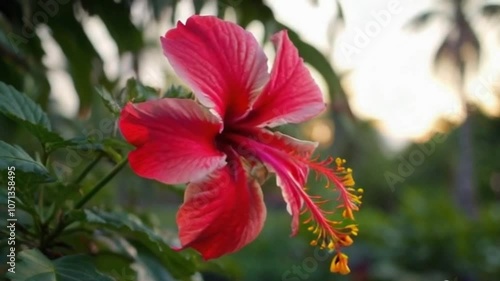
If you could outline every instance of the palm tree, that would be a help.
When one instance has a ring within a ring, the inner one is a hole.
[[[458,163],[455,172],[455,178],[454,193],[457,204],[462,208],[469,217],[475,217],[477,213],[476,192],[474,176],[474,168],[472,134],[471,116],[473,112],[473,106],[467,98],[466,93],[465,84],[469,70],[476,71],[479,63],[483,47],[480,43],[475,31],[470,24],[478,19],[470,10],[466,11],[465,7],[468,2],[464,0],[439,0],[440,4],[445,4],[447,8],[443,10],[437,8],[420,14],[409,22],[408,26],[414,29],[419,29],[426,26],[432,20],[439,18],[444,19],[451,24],[448,32],[440,46],[437,50],[434,57],[434,63],[436,71],[440,71],[445,63],[452,66],[453,74],[457,82],[457,87],[466,116],[464,121],[458,129]],[[500,15],[500,2],[493,2],[489,1],[480,6],[480,17],[487,17],[492,18]]]

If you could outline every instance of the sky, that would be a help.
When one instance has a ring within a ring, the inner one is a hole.
[[[328,37],[332,20],[337,15],[334,1],[318,0],[318,5],[314,5],[310,0],[297,1],[275,0],[267,2],[274,7],[276,17],[298,31],[302,38],[318,47],[327,55],[334,66],[344,74],[343,84],[349,94],[350,103],[357,116],[374,122],[386,138],[395,142],[409,140],[422,140],[430,137],[435,130],[436,124],[442,117],[453,123],[460,123],[464,117],[463,107],[453,83],[433,74],[433,55],[449,27],[443,22],[438,21],[421,31],[413,31],[404,27],[414,16],[433,7],[436,1],[386,0],[373,0],[369,1],[355,0],[341,1],[345,17],[345,25],[334,40]],[[500,86],[498,79],[500,75],[500,56],[498,50],[497,32],[478,32],[481,39],[493,48],[487,48],[483,65],[478,76],[472,78],[468,86],[469,91],[489,114],[498,115],[499,109],[498,98],[494,98],[492,85]],[[479,31],[492,30],[483,20],[474,24]],[[477,10],[473,3],[469,11]]]
[[[333,25],[338,10],[333,0],[294,0],[268,0],[267,4],[271,7],[277,19],[298,32],[302,39],[318,48],[343,75],[343,86],[347,91],[351,107],[359,118],[372,121],[387,141],[395,145],[411,140],[423,140],[431,136],[436,129],[437,122],[442,118],[458,124],[464,117],[462,104],[451,82],[435,77],[432,71],[432,58],[447,30],[445,22],[437,22],[420,31],[411,31],[404,27],[409,20],[419,13],[431,7],[435,1],[427,0],[418,1],[406,0],[351,0],[341,1],[345,16],[345,26]],[[479,32],[480,39],[487,44],[486,54],[478,75],[470,80],[467,86],[469,95],[491,114],[499,114],[498,98],[494,96],[493,85],[500,89],[500,58],[497,32]],[[48,55],[45,59],[53,88],[53,97],[59,104],[59,109],[68,117],[76,115],[78,101],[69,77],[64,72],[64,56],[55,42],[50,38],[48,31],[42,28],[37,31],[46,38],[44,45]],[[103,59],[106,73],[110,78],[133,76],[130,57],[119,58],[117,48],[102,22],[97,18],[83,17],[86,31]],[[164,73],[172,70],[163,56],[159,41],[155,46],[142,54],[140,76],[144,84],[164,88]],[[167,21],[171,14],[166,14],[162,22],[151,24],[147,29],[146,39],[153,42],[173,26]],[[190,0],[185,0],[180,3],[175,19],[184,21],[194,12]],[[140,25],[146,11],[146,6],[140,4],[133,8],[134,20]],[[255,21],[248,29],[260,39],[264,28]],[[217,6],[213,2],[205,6],[201,14],[214,14]],[[491,27],[483,21],[477,21],[475,25],[481,31],[492,31]],[[312,69],[313,76],[326,94],[325,81]],[[268,43],[264,48],[271,65],[274,54],[272,46]],[[228,13],[228,20],[234,20],[234,14]],[[478,10],[471,6],[470,11]],[[337,30],[334,37],[332,30]]]

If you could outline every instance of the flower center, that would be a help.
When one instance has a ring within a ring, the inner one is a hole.
[[[337,252],[332,267],[332,271],[344,274],[349,272],[347,265],[347,256],[341,253],[341,248],[349,246],[353,243],[352,236],[356,236],[358,232],[358,227],[354,224],[354,211],[359,211],[363,190],[354,188],[354,181],[352,177],[352,169],[344,167],[345,160],[338,158],[332,158],[322,161],[311,159],[309,155],[304,155],[296,151],[285,151],[264,144],[252,138],[248,138],[241,134],[228,133],[224,139],[236,144],[235,148],[241,156],[247,158],[246,154],[250,155],[260,162],[264,162],[273,167],[274,171],[280,180],[282,188],[294,198],[296,211],[300,209],[302,215],[307,215],[304,224],[310,224],[308,230],[312,232],[315,237],[310,244],[321,248]],[[307,175],[307,170],[314,171],[318,178],[323,176],[327,181],[326,188],[336,191],[338,204],[335,208],[322,209],[326,204],[330,205],[331,200],[325,200],[320,196],[308,194],[308,188],[304,186]],[[341,210],[340,214],[335,210]]]

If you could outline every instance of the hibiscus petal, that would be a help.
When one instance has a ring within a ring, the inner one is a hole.
[[[182,249],[191,247],[200,252],[205,260],[216,258],[222,255],[237,251],[255,239],[262,229],[265,220],[266,212],[260,186],[248,176],[240,159],[232,156],[228,165],[214,172],[202,181],[189,184],[185,193],[184,203],[177,214],[177,221]]]
[[[309,158],[314,152],[319,143],[297,139],[279,132],[273,132],[264,128],[257,128],[252,134],[260,143],[269,146],[271,146],[284,152],[305,158]]]
[[[168,184],[177,184],[200,179],[219,168],[225,164],[225,155],[216,149],[214,141],[216,136],[221,129],[221,123],[217,118],[192,100],[182,99],[160,99],[137,104],[128,103],[124,108],[119,118],[119,127],[126,140],[138,148],[129,154],[129,161],[132,169],[139,175],[146,178],[153,179]]]
[[[277,52],[270,79],[253,105],[253,109],[242,122],[249,125],[262,127],[267,126],[271,127],[287,123],[299,123],[307,120],[321,113],[325,108],[325,104],[320,90],[299,55],[297,50],[289,39],[286,31],[282,31],[272,36],[272,41],[277,48]]]
[[[303,204],[302,194],[296,191],[297,186],[302,188],[307,180],[308,170],[308,166],[293,162],[288,155],[309,159],[317,147],[318,143],[297,139],[279,132],[273,132],[266,129],[259,129],[253,134],[259,142],[264,145],[270,147],[273,154],[273,161],[266,163],[269,169],[276,173],[277,186],[281,188],[283,198],[287,205],[287,212],[292,215],[292,235],[296,234],[299,228],[299,221],[300,209]],[[285,168],[283,172],[281,168]],[[284,171],[289,171],[288,173]]]
[[[287,205],[287,210],[292,216],[292,236],[298,232],[300,211],[303,203],[303,193],[300,189],[304,187],[307,180],[309,170],[307,166],[295,159],[300,158],[309,159],[318,144],[315,143],[296,139],[278,132],[272,132],[266,129],[256,129],[248,132],[248,137],[232,134],[228,137],[237,144],[242,153],[253,155],[267,166],[270,171],[276,173],[277,184],[281,189],[283,197]]]
[[[291,236],[294,236],[298,233],[299,227],[300,211],[303,205],[303,200],[300,196],[300,194],[296,189],[297,184],[293,180],[282,173],[278,170],[277,172],[275,169],[276,177],[276,186],[280,187],[283,198],[286,203],[286,208],[288,213],[292,216],[292,220],[291,227],[292,231]]]
[[[187,21],[185,25],[179,22],[176,28],[169,31],[161,39],[164,52],[177,74],[187,83],[201,103],[207,107],[212,108],[222,117],[228,120],[239,118],[248,111],[250,104],[269,78],[267,70],[267,58],[253,35],[234,23],[224,21],[212,16],[192,16]]]
[[[256,156],[264,162],[268,166],[270,170],[276,174],[276,183],[281,189],[283,198],[287,204],[287,212],[292,215],[292,236],[296,235],[299,229],[299,221],[300,213],[303,203],[302,194],[299,189],[304,187],[307,180],[308,168],[305,166],[292,160],[288,154],[282,151],[276,150],[272,148],[264,146],[260,146],[255,152]]]

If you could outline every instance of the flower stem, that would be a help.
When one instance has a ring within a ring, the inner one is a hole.
[[[91,170],[99,161],[103,156],[103,153],[100,152],[96,158],[90,163],[85,167],[85,168],[73,182],[76,185],[78,185],[85,177]]]
[[[79,209],[84,206],[87,202],[109,182],[120,170],[124,167],[128,160],[128,158],[126,158],[120,162],[112,169],[110,173],[103,178],[92,188],[90,192],[83,197],[75,206],[75,209]]]

